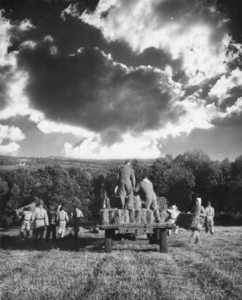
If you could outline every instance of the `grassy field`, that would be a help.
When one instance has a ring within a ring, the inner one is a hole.
[[[1,299],[22,299],[84,299],[182,299],[242,299],[242,227],[216,227],[215,236],[207,235],[202,230],[201,235],[202,244],[189,245],[188,241],[191,233],[187,230],[181,229],[178,236],[173,235],[168,238],[169,254],[160,254],[157,245],[129,246],[117,246],[111,254],[104,254],[103,233],[97,234],[91,234],[83,231],[77,241],[67,237],[65,241],[50,242],[34,247],[32,240],[23,241],[12,231],[2,234],[0,257],[1,273],[0,277]]]

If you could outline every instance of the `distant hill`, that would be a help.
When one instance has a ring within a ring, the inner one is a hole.
[[[78,167],[83,168],[94,169],[98,169],[102,170],[111,168],[118,165],[122,165],[124,163],[124,159],[97,160],[91,159],[80,159],[61,157],[57,157],[53,156],[49,157],[24,157],[6,156],[0,155],[0,170],[9,170],[21,168],[33,168],[33,169],[46,167],[44,166],[52,164],[58,164],[65,168]],[[152,164],[154,161],[154,159],[148,159],[142,160],[148,164]]]

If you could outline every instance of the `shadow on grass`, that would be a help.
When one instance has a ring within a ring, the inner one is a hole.
[[[96,252],[101,250],[103,243],[103,239],[95,235],[91,236],[81,236],[76,239],[72,236],[67,236],[63,239],[55,241],[55,242],[51,239],[47,244],[45,240],[38,242],[37,246],[32,238],[28,239],[23,239],[18,236],[13,236],[5,235],[0,238],[0,248],[4,250],[34,250],[41,251],[39,250],[48,251],[54,249],[58,249],[64,251],[83,251],[87,250]]]

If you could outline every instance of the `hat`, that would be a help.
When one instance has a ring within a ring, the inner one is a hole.
[[[43,207],[44,203],[42,199],[41,198],[39,201],[39,206],[42,205]]]
[[[200,202],[199,203],[200,206],[201,204],[201,198],[196,198],[196,201]]]
[[[173,205],[170,207],[174,210],[178,209],[179,208],[175,205]]]

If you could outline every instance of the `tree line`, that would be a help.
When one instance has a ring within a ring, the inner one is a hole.
[[[149,178],[153,183],[156,195],[165,197],[170,205],[176,204],[180,211],[189,211],[192,205],[194,196],[199,195],[202,199],[202,204],[205,205],[210,200],[216,211],[225,212],[233,214],[242,214],[242,156],[237,157],[235,161],[231,163],[227,157],[222,161],[213,161],[207,154],[200,150],[192,150],[173,158],[170,154],[159,158],[152,162],[136,159],[131,162],[135,172],[137,183],[141,180],[144,173],[148,174]],[[103,169],[72,167],[67,169],[58,164],[47,165],[43,168],[35,169],[18,169],[9,171],[3,170],[0,174],[0,212],[1,226],[10,225],[17,221],[14,210],[31,203],[37,197],[43,199],[46,205],[52,205],[65,204],[67,211],[71,211],[74,204],[78,203],[79,206],[87,220],[96,219],[101,206],[100,191],[103,178],[110,175],[116,174],[122,163],[121,161],[114,161],[112,166],[108,161],[109,167]]]

